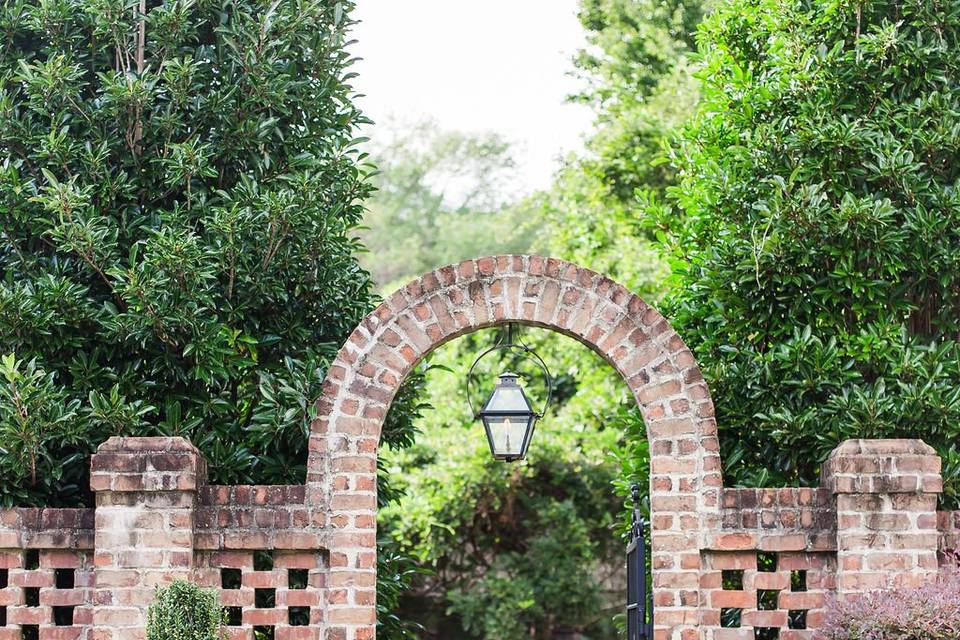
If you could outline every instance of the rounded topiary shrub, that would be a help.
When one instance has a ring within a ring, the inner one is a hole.
[[[178,580],[165,587],[158,589],[156,600],[149,608],[146,634],[147,640],[221,640],[220,628],[224,620],[224,608],[219,604],[216,590],[202,588],[195,584],[184,580]]]
[[[853,601],[835,601],[828,607],[825,625],[815,637],[819,640],[955,640],[960,637],[960,573],[952,572],[940,579],[929,583],[918,589],[896,589],[872,593]]]

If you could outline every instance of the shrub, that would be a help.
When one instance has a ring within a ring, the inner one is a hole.
[[[221,640],[220,627],[224,620],[224,610],[218,602],[218,595],[215,589],[204,589],[193,583],[183,580],[176,580],[168,586],[158,589],[156,599],[149,607],[146,634],[147,640]]]
[[[557,377],[551,414],[539,424],[529,456],[523,465],[505,465],[492,459],[481,431],[465,409],[462,373],[495,332],[479,332],[450,344],[435,354],[429,379],[429,396],[438,400],[413,448],[383,456],[388,472],[404,471],[396,486],[407,492],[402,501],[381,511],[379,534],[395,541],[397,551],[412,554],[429,573],[409,576],[407,591],[390,610],[422,624],[425,630],[411,637],[502,638],[548,638],[562,627],[572,627],[589,638],[614,637],[611,606],[620,604],[606,591],[603,576],[622,562],[622,546],[615,537],[616,521],[622,504],[609,487],[620,469],[607,452],[618,447],[621,422],[596,424],[604,406],[617,407],[623,385],[597,356],[595,363],[573,349],[562,355],[550,333],[530,330],[522,338],[544,356]],[[489,370],[527,370],[523,361],[490,358],[477,368],[486,381]],[[536,397],[539,385],[531,384],[527,391]],[[399,575],[397,565],[380,567]],[[582,397],[577,388],[590,390]]]
[[[853,601],[832,601],[828,607],[825,625],[815,636],[820,640],[955,640],[960,637],[960,573],[953,572],[937,580],[929,583],[918,589],[897,589],[872,593]]]
[[[314,0],[268,4],[251,0],[188,0],[150,4],[145,15],[115,0],[25,0],[0,5],[0,219],[0,354],[11,354],[0,380],[0,438],[14,454],[0,458],[0,504],[54,506],[90,504],[87,454],[110,435],[177,435],[190,438],[206,456],[213,483],[291,483],[304,479],[309,411],[333,352],[374,303],[369,276],[356,264],[353,231],[362,216],[367,170],[356,148],[355,126],[365,120],[350,101],[349,55],[343,50],[352,3]]]
[[[701,108],[674,150],[682,184],[669,191],[676,208],[650,207],[650,224],[672,242],[674,272],[681,286],[666,311],[696,355],[714,395],[728,484],[816,484],[821,462],[838,443],[849,438],[923,438],[944,457],[945,505],[955,504],[960,496],[960,393],[960,231],[959,164],[954,161],[960,117],[959,55],[960,17],[954,5],[928,0],[871,0],[857,4],[830,0],[730,0],[719,4],[701,28]]]

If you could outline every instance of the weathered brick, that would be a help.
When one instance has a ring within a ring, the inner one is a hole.
[[[508,321],[533,322],[578,338],[602,354],[627,381],[647,422],[651,456],[651,515],[657,640],[732,640],[753,636],[751,626],[776,626],[785,640],[810,637],[785,628],[787,609],[807,609],[810,630],[821,624],[825,596],[836,590],[847,595],[893,583],[916,585],[937,571],[937,551],[960,540],[960,514],[936,514],[936,498],[942,487],[939,459],[922,443],[906,441],[857,441],[841,445],[824,466],[823,488],[723,489],[714,406],[692,353],[660,314],[610,279],[556,259],[500,255],[441,268],[404,287],[359,324],[330,366],[310,432],[307,487],[205,487],[205,464],[190,444],[174,438],[110,439],[95,457],[90,485],[97,493],[98,510],[0,510],[0,547],[62,549],[41,555],[42,571],[21,579],[19,554],[0,554],[0,566],[11,567],[11,581],[43,586],[41,613],[26,613],[9,603],[13,616],[43,616],[56,604],[85,602],[91,640],[140,640],[143,609],[154,586],[177,576],[191,576],[203,585],[219,585],[221,568],[241,569],[243,588],[222,593],[225,604],[244,607],[244,623],[275,625],[277,640],[370,640],[374,635],[376,521],[375,474],[379,432],[395,392],[414,363],[440,343],[469,331]],[[74,566],[80,580],[75,590],[50,588],[53,566]],[[719,608],[744,608],[743,629],[720,629]],[[311,627],[289,627],[286,606],[310,606]],[[274,550],[274,570],[253,572],[253,550]],[[286,589],[287,571],[298,568],[310,570],[307,589]],[[277,607],[254,608],[255,588],[276,589]],[[743,590],[724,591],[722,571],[742,571]],[[758,590],[777,592],[776,610],[756,610]],[[790,571],[806,571],[807,592],[791,592]],[[777,554],[773,572],[758,566],[757,552]],[[97,543],[96,553],[84,558],[68,550]],[[40,639],[73,640],[50,632],[43,622]]]

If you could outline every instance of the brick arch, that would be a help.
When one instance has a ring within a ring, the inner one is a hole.
[[[660,313],[624,287],[599,274],[566,261],[536,256],[508,255],[469,260],[424,274],[392,295],[358,325],[331,364],[311,427],[307,482],[315,524],[324,529],[331,556],[325,623],[329,639],[364,640],[374,638],[376,563],[376,458],[381,426],[399,385],[423,357],[445,342],[478,329],[514,322],[551,329],[580,341],[602,356],[625,380],[641,409],[650,442],[652,543],[658,639],[686,640],[698,637],[700,570],[700,550],[711,522],[715,522],[722,483],[716,425],[711,397],[692,353]]]

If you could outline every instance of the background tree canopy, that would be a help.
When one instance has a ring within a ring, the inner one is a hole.
[[[368,148],[379,171],[375,179],[376,193],[368,202],[368,210],[363,219],[365,229],[360,235],[366,250],[360,257],[361,263],[371,274],[386,296],[410,280],[436,267],[479,256],[527,251],[538,216],[532,205],[521,201],[515,175],[516,166],[507,142],[494,133],[472,135],[461,132],[439,130],[435,122],[425,120],[411,123],[387,122],[373,128]]]

